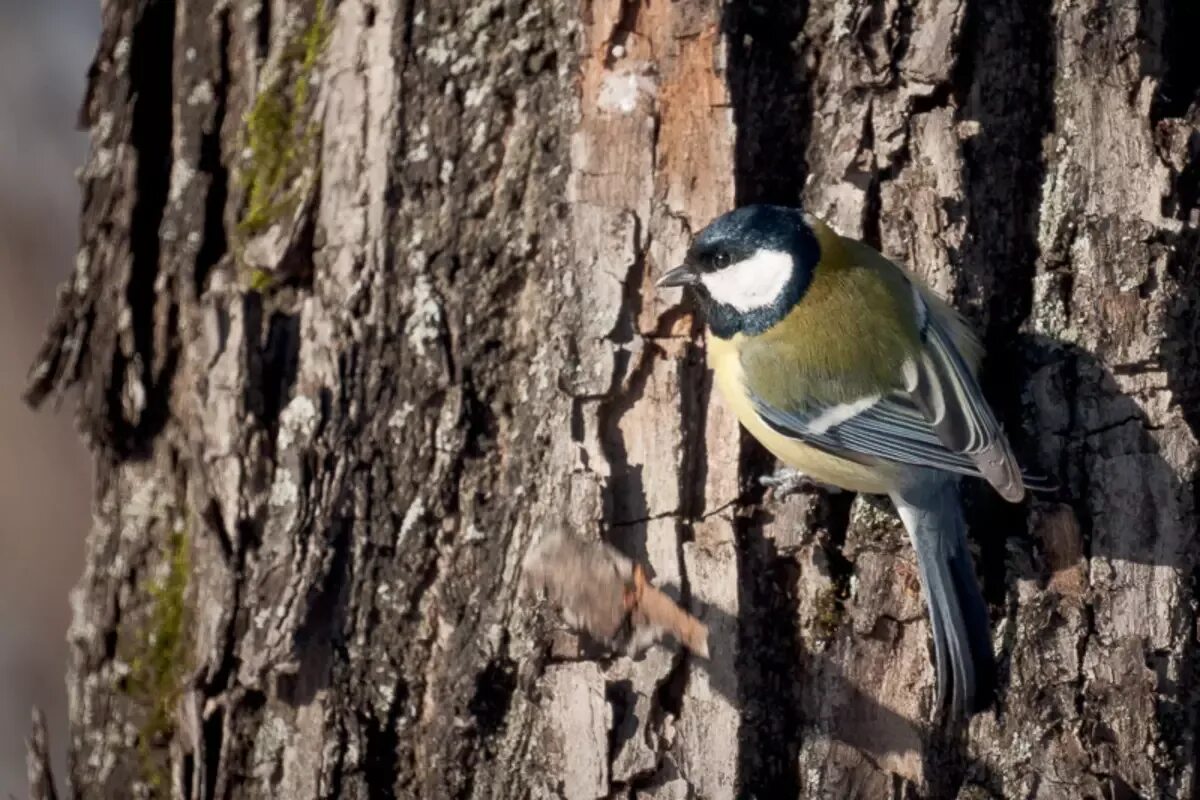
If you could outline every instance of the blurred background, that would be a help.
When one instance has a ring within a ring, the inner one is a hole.
[[[76,118],[99,29],[99,0],[0,0],[0,797],[27,797],[23,748],[33,704],[46,711],[57,773],[62,778],[66,745],[65,634],[69,618],[68,593],[82,570],[83,542],[89,522],[90,474],[87,455],[73,429],[71,403],[35,414],[21,402],[26,372],[38,347],[53,304],[56,286],[70,273],[78,239],[79,192],[74,173],[86,154],[86,136],[76,129]]]

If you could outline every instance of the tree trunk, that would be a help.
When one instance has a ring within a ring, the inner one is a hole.
[[[31,381],[33,402],[76,385],[98,476],[87,567],[72,600],[70,788],[78,797],[910,797],[1191,797],[1198,758],[1197,478],[1200,473],[1200,133],[1200,11],[1183,0],[825,0],[811,3],[692,0],[103,0],[104,27],[83,110],[93,146],[83,174],[82,248]],[[773,465],[712,394],[698,322],[651,287],[704,223],[739,202],[797,203],[912,267],[967,314],[988,343],[985,387],[1027,462],[1057,475],[1062,489],[1014,508],[972,485],[967,509],[1002,669],[1000,705],[957,733],[933,722],[930,636],[912,557],[893,512],[872,499],[813,495],[771,503],[754,480]],[[559,528],[616,545],[709,626],[709,660],[663,645],[636,657],[598,655],[520,588],[524,555],[542,534]]]

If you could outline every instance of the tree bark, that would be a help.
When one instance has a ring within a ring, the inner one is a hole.
[[[103,30],[82,113],[92,144],[83,176],[82,246],[31,379],[32,402],[77,386],[80,424],[96,458],[95,514],[70,632],[70,791],[81,798],[134,797],[1073,797],[1192,796],[1197,765],[1197,484],[1200,473],[1200,58],[1200,12],[1170,0],[825,0],[807,3],[692,0],[103,0]],[[773,503],[756,486],[771,462],[712,394],[698,321],[651,286],[709,219],[747,201],[798,204],[909,265],[969,316],[989,346],[984,386],[1027,462],[1057,475],[1060,491],[1011,508],[977,485],[967,489],[969,519],[1001,664],[1001,704],[956,732],[933,722],[931,646],[914,560],[892,511],[869,498],[811,495]],[[599,653],[521,589],[522,562],[533,543],[556,529],[612,543],[708,625],[708,660],[666,644],[636,656]]]

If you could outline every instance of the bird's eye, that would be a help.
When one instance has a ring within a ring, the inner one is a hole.
[[[713,270],[719,270],[728,266],[731,258],[727,252],[717,252],[712,257],[711,261]]]

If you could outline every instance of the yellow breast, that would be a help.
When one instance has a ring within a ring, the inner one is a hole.
[[[864,465],[826,453],[778,433],[764,423],[755,411],[744,387],[742,366],[740,362],[737,341],[741,334],[727,340],[710,335],[707,338],[707,357],[720,393],[749,433],[786,465],[798,470],[814,480],[853,491],[875,494],[886,493],[899,484],[899,467],[889,464]]]

